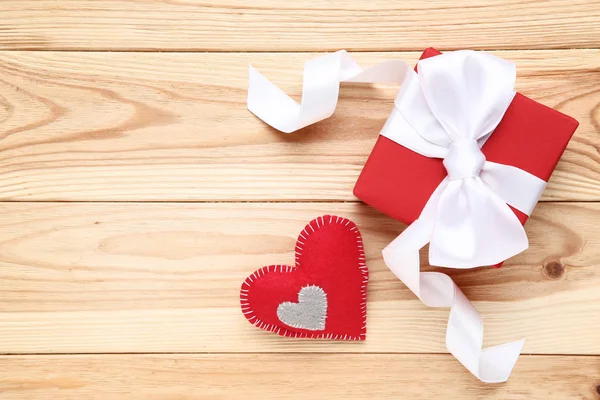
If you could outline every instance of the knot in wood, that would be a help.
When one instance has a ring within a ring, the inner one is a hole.
[[[565,270],[565,266],[558,261],[548,261],[543,267],[543,271],[544,275],[550,279],[555,280],[560,279],[564,274]]]

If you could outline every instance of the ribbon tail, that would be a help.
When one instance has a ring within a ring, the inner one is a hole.
[[[271,126],[283,132],[289,133],[297,128],[298,124],[293,122],[299,118],[301,106],[297,103],[252,66],[249,66],[249,83],[247,101],[247,107],[251,112]]]
[[[520,354],[524,340],[509,343],[482,350],[483,340],[483,320],[472,304],[448,275],[436,272],[420,272],[420,263],[419,250],[428,243],[433,223],[426,219],[418,219],[382,251],[385,263],[396,276],[426,305],[430,307],[450,307],[450,313],[446,334],[446,344],[448,351],[476,377],[486,383],[498,383],[507,381]]]
[[[340,82],[385,83],[401,84],[410,68],[405,62],[398,60],[387,60],[363,71],[346,51],[342,50],[337,52],[324,55],[308,61],[304,64],[302,98],[300,105],[253,67],[249,66],[249,76],[247,106],[250,111],[267,124],[280,131],[290,133],[330,117],[336,109],[339,93]]]

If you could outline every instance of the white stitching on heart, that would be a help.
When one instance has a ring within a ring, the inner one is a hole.
[[[304,329],[313,331],[324,330],[327,316],[327,296],[324,290],[318,286],[314,285],[309,285],[301,289],[298,295],[298,302],[284,302],[280,304],[277,309],[277,315],[279,320],[286,325],[295,328]]]

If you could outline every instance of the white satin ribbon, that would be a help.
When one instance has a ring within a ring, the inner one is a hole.
[[[249,83],[247,103],[248,109],[267,124],[280,131],[290,133],[327,118],[332,115],[336,107],[338,99],[340,82],[375,83],[402,83],[406,73],[410,68],[405,62],[398,60],[391,60],[385,61],[363,71],[344,49],[334,53],[324,55],[306,62],[304,68],[304,75],[301,105],[297,103],[280,89],[263,76],[255,67],[249,66]]]
[[[514,97],[515,68],[513,64],[488,54],[470,51],[457,51],[419,61],[419,75],[402,61],[388,61],[362,71],[344,50],[309,61],[305,64],[302,101],[299,105],[250,66],[248,108],[266,123],[284,132],[291,132],[326,118],[332,114],[337,103],[340,82],[380,82],[403,83],[395,100],[395,107],[381,134],[424,156],[442,158],[448,174],[431,196],[418,219],[383,250],[384,260],[393,273],[429,307],[451,307],[446,336],[446,347],[469,371],[484,382],[503,382],[508,379],[523,345],[523,340],[482,350],[483,326],[481,317],[448,275],[435,272],[420,273],[419,250],[429,242],[429,261],[431,265],[460,268],[469,268],[497,264],[528,248],[528,241],[523,227],[508,205],[529,215],[543,192],[546,182],[516,167],[486,161],[480,148],[493,132]]]

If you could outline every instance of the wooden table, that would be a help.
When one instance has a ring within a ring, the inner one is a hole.
[[[439,399],[600,399],[600,3],[596,0],[472,0],[464,7],[454,0],[291,1],[271,0],[7,0],[0,2],[0,356],[0,399]],[[444,50],[466,48],[485,49],[518,63],[518,91],[577,118],[581,123],[527,228],[531,247],[499,268],[450,272],[485,318],[487,346],[526,337],[528,342],[508,384],[482,385],[445,351],[444,334],[448,310],[425,308],[384,266],[379,252],[404,227],[353,198],[351,189],[389,112],[396,88],[345,85],[337,112],[331,119],[287,136],[269,128],[246,110],[247,67],[250,62],[299,99],[302,65],[313,53],[347,48],[365,67],[383,59],[400,58],[413,63],[428,45]],[[292,263],[294,238],[307,221],[326,212],[348,217],[358,224],[364,237],[371,276],[368,297],[368,339],[363,343],[283,339],[250,326],[239,310],[238,290],[245,276],[265,264]]]

